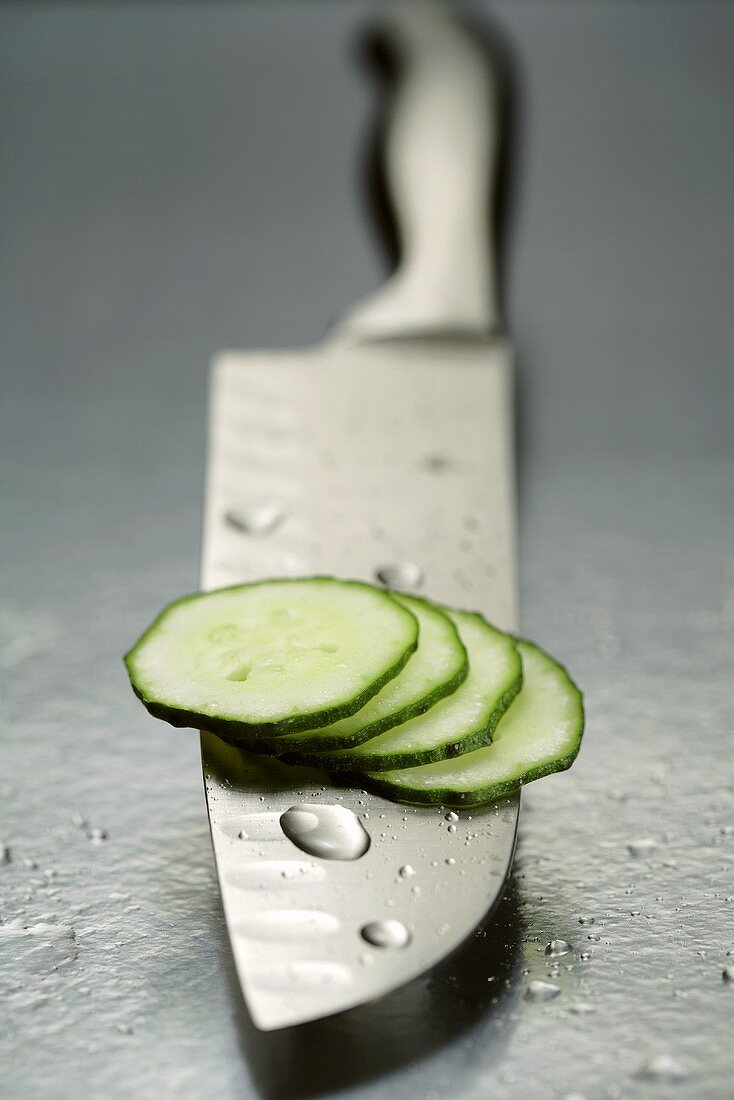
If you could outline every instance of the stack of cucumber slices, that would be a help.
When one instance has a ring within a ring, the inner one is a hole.
[[[563,667],[536,646],[498,630],[477,613],[447,608],[419,597],[389,591],[358,581],[318,577],[269,580],[192,595],[168,606],[124,658],[135,691],[150,713],[175,725],[209,730],[249,751],[271,754],[286,762],[319,767],[359,787],[369,787],[397,801],[417,804],[478,805],[496,800],[535,779],[569,767],[578,753],[584,724],[582,695]]]

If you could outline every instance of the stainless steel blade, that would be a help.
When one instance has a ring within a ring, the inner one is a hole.
[[[203,584],[212,587],[268,576],[327,573],[370,580],[385,574],[422,586],[436,599],[482,611],[506,629],[515,624],[514,525],[510,400],[510,354],[507,344],[443,346],[407,342],[359,349],[331,345],[300,353],[224,354],[213,369]],[[383,994],[426,970],[462,942],[500,897],[513,854],[519,804],[518,798],[447,820],[445,810],[402,807],[365,792],[333,788],[322,774],[260,761],[203,734],[202,747],[208,807],[223,902],[236,965],[251,1015],[261,1029],[282,1027],[337,1012]],[[341,804],[360,816],[372,840],[366,855],[354,862],[306,857],[282,832],[279,815],[296,803]],[[360,932],[367,923],[395,919],[408,928],[411,942],[400,948],[371,948]]]
[[[321,348],[300,352],[221,355],[212,376],[203,584],[212,587],[271,576],[327,573],[419,589],[446,603],[483,611],[503,628],[515,627],[515,570],[510,348],[506,341],[488,339],[497,330],[496,279],[488,239],[497,119],[495,77],[479,44],[440,5],[391,5],[389,31],[403,65],[386,140],[385,166],[403,247],[402,264],[386,284],[343,318],[335,337]],[[203,734],[202,751],[213,842],[234,958],[251,1014],[260,1028],[285,1027],[346,1009],[387,992],[427,969],[460,944],[498,900],[512,860],[520,799],[449,819],[442,810],[406,808],[362,792],[333,788],[324,776],[257,761]],[[283,833],[281,813],[303,803],[342,807],[358,817],[371,836],[368,851],[355,861],[308,857]],[[384,945],[367,943],[365,927],[378,922]],[[449,343],[435,337],[448,330],[465,334]]]

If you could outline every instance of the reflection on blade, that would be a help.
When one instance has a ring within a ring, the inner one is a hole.
[[[302,352],[227,354],[218,359],[213,379],[202,587],[209,588],[272,576],[324,573],[416,588],[449,605],[484,611],[499,627],[514,629],[514,513],[510,409],[511,352],[501,340],[491,345],[394,344],[364,348],[330,347]],[[225,912],[240,980],[255,1023],[266,1030],[325,1016],[380,996],[428,969],[464,940],[498,900],[511,864],[520,799],[447,819],[442,809],[402,807],[374,795],[334,787],[323,772],[287,767],[265,757],[248,755],[203,733],[202,750],[211,828]]]
[[[201,735],[205,782],[214,848],[229,933],[239,976],[254,1023],[264,1029],[283,1027],[338,1012],[379,996],[424,972],[464,940],[500,897],[514,848],[518,799],[448,817],[444,809],[404,807],[365,792],[333,787],[323,772],[287,766],[265,757],[248,754],[205,732]],[[317,820],[325,807],[332,809],[336,832],[353,813],[370,842],[356,859],[350,850],[326,857],[310,855],[285,832],[280,817],[293,815],[294,809]]]

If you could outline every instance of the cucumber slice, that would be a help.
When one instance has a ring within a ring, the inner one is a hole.
[[[356,775],[353,780],[361,786],[366,785],[394,800],[416,804],[477,805],[493,801],[534,780],[569,767],[579,751],[584,723],[582,695],[564,668],[536,646],[524,641],[518,643],[524,670],[523,690],[497,726],[492,744],[456,759],[403,770]]]
[[[282,756],[285,760],[310,758],[310,753],[332,750],[339,750],[360,744],[428,710],[458,688],[466,678],[469,668],[467,653],[455,624],[444,610],[422,598],[393,593],[393,597],[416,616],[419,626],[419,644],[416,653],[400,674],[392,680],[358,712],[323,729],[301,732],[257,742],[256,750]]]
[[[309,752],[344,749],[370,739],[419,714],[423,714],[457,689],[469,673],[469,661],[457,628],[445,610],[417,596],[407,596],[393,592],[392,597],[413,613],[418,621],[419,636],[418,649],[401,673],[370,700],[358,713],[322,729],[270,739],[264,749],[286,759],[305,759]],[[320,761],[316,767],[326,767]]]
[[[491,626],[480,614],[450,610],[448,614],[458,629],[469,655],[469,674],[457,691],[424,713],[354,748],[329,753],[309,754],[303,751],[283,759],[337,771],[371,771],[413,767],[457,756],[487,744],[498,722],[520,690],[522,682],[521,660],[513,638]],[[393,685],[397,685],[410,671],[424,647],[423,623],[418,654]]]
[[[176,726],[203,727],[236,739],[263,733],[277,734],[335,722],[361,709],[389,680],[398,675],[418,645],[418,622],[414,615],[387,592],[360,582],[319,577],[303,579],[280,579],[235,586],[186,597],[168,606],[125,657],[132,684],[148,711]]]

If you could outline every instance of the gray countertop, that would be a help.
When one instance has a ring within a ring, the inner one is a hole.
[[[212,863],[196,738],[152,722],[129,692],[119,656],[159,606],[198,583],[207,358],[217,346],[298,345],[316,340],[334,312],[376,283],[381,268],[359,197],[359,138],[370,115],[370,92],[349,49],[369,4],[4,4],[0,10],[2,178],[2,607],[3,731],[0,743],[0,839],[9,849],[0,869],[0,1095],[9,1098],[294,1098],[334,1094],[367,1100],[679,1097],[724,1100],[732,1095],[734,987],[721,973],[734,963],[734,772],[731,743],[732,485],[731,299],[734,286],[734,161],[731,137],[733,4],[550,3],[494,4],[520,67],[519,175],[508,291],[520,369],[520,561],[522,629],[566,659],[587,694],[588,734],[577,767],[527,790],[514,878],[496,919],[442,967],[377,1004],[293,1031],[260,1035],[248,1021],[233,976]],[[574,945],[558,969],[559,997],[541,1004],[524,999],[527,982],[550,971],[543,947],[556,936]]]

